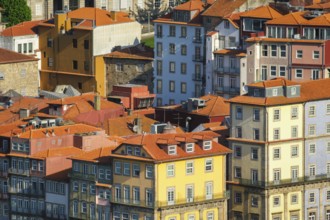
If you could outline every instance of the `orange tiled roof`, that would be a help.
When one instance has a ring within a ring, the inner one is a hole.
[[[70,146],[67,147],[53,148],[46,149],[48,150],[38,152],[30,156],[31,158],[40,159],[45,159],[51,157],[60,157],[67,156],[78,155],[82,153],[84,151],[81,149],[76,147]]]
[[[170,155],[158,145],[160,139],[165,140],[171,144],[180,144],[176,141],[176,137],[184,137],[193,139],[198,140],[201,138],[207,138],[207,140],[218,137],[219,135],[211,131],[204,131],[202,132],[196,132],[180,134],[150,134],[140,135],[134,138],[131,138],[123,142],[125,144],[129,144],[142,146],[145,151],[156,161],[160,161],[177,160],[189,158],[194,157],[200,157],[214,155],[222,154],[226,154],[231,152],[231,150],[222,145],[218,143],[213,141],[212,145],[212,149],[208,150],[203,150],[202,147],[195,143],[195,151],[192,153],[188,153],[183,150],[179,145],[177,148],[177,155]]]
[[[97,8],[86,7],[84,8],[80,8],[76,10],[68,12],[67,15],[68,18],[82,19],[95,21],[95,26],[100,26],[114,24],[120,23],[133,22],[133,20],[129,18],[128,14],[123,12],[115,12],[115,17],[111,16],[114,14],[112,14],[108,11]]]
[[[26,21],[13,26],[7,28],[0,33],[1,36],[10,37],[16,36],[33,35],[37,35],[37,32],[36,27],[37,27],[39,23],[43,22],[45,20],[40,20],[36,21]]]
[[[330,26],[330,13],[326,14],[324,14],[315,18],[308,20],[307,20],[303,23],[302,24],[302,25],[307,26]]]
[[[329,99],[330,97],[330,80],[328,77],[327,79],[313,80],[299,83],[291,82],[287,80],[288,85],[301,85],[300,97],[296,97],[288,98],[283,96],[275,97],[255,97],[244,95],[235,97],[231,99],[230,98],[230,102],[237,103],[241,103],[253,105],[270,106],[290,104],[299,103],[316,100]],[[279,84],[275,82],[274,84],[270,83],[269,85],[267,81],[267,87],[279,86]]]
[[[212,53],[217,54],[228,55],[237,56],[245,56],[246,54],[246,50],[229,49],[228,49],[219,49],[221,50],[217,50]]]
[[[71,172],[71,168],[68,168],[70,169],[66,169],[58,172],[57,173],[53,173],[44,177],[45,179],[54,181],[69,182],[70,179],[69,174]]]
[[[38,61],[38,59],[34,58],[34,57],[22,54],[12,51],[6,49],[0,48],[0,64],[13,63],[25,62],[32,61]]]
[[[88,133],[90,132],[101,131],[102,129],[87,125],[83,124],[73,124],[75,125],[70,125],[51,127],[51,128],[31,129],[26,131],[22,133],[19,133],[19,137],[22,138],[34,139],[35,138],[44,138],[48,136],[52,136],[52,130],[54,130],[54,135],[59,136],[66,135],[70,135],[78,133]]]
[[[307,12],[294,12],[286,15],[284,15],[280,17],[270,20],[265,23],[268,25],[299,25],[307,21],[304,17],[304,14]]]
[[[299,85],[299,83],[285,79],[286,78],[279,78],[281,77],[273,79],[272,80],[262,81],[255,83],[250,84],[248,85],[249,87],[266,88],[274,87],[285,86]]]
[[[80,155],[71,157],[71,159],[76,160],[92,162],[99,162],[108,160],[110,162],[109,157],[111,155],[111,151],[116,147],[114,146],[110,146],[108,147],[103,147],[99,148],[86,152],[84,152],[81,154]]]
[[[217,0],[207,9],[202,13],[202,16],[222,17],[224,17],[227,15],[232,13],[245,3],[248,0],[236,0],[234,1],[230,0]]]
[[[265,6],[261,6],[251,10],[245,12],[239,15],[242,17],[256,18],[267,19],[274,19],[282,16],[282,14],[281,14],[274,9],[267,5]]]
[[[133,126],[134,121],[137,117],[136,115],[132,115],[130,116],[108,119],[105,124],[104,127],[108,135],[115,136],[126,136],[133,135],[137,134],[133,131]],[[156,121],[142,115],[137,116],[141,119],[142,131],[149,133],[150,133],[151,125],[155,123]]]
[[[193,11],[197,10],[202,11],[204,9],[204,5],[205,6],[203,1],[199,0],[191,0],[187,2],[179,5],[174,8],[174,10],[180,10],[189,11]]]
[[[153,48],[147,47],[149,46],[139,44],[139,45],[134,46],[126,48],[104,55],[104,57],[110,58],[123,59],[127,59],[146,60],[153,60],[154,54]]]

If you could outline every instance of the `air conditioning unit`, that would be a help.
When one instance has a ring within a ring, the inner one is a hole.
[[[299,34],[294,34],[294,37],[292,38],[297,39],[301,39],[301,35]]]

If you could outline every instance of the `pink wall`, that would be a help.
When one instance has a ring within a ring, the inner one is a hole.
[[[64,156],[62,157],[50,157],[46,159],[46,176],[49,175],[59,172],[60,172],[67,169],[72,168],[72,160],[66,158],[71,157],[69,156]]]
[[[303,64],[322,65],[322,53],[323,53],[321,44],[306,45],[298,44],[293,44],[292,47],[292,64]],[[301,59],[297,58],[296,59],[297,50],[302,50],[303,52],[303,56]],[[319,51],[320,56],[319,57],[318,59],[313,59],[313,51]]]

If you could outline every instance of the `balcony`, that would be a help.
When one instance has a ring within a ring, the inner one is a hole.
[[[218,93],[222,94],[227,93],[225,94],[239,95],[240,93],[240,88],[238,87],[222,86],[220,86],[217,84],[214,85],[214,90]]]
[[[96,179],[96,175],[94,174],[86,174],[78,172],[71,171],[73,172],[69,173],[69,177],[72,178],[76,178],[86,180],[95,181]]]
[[[240,75],[240,68],[234,67],[225,67],[219,68],[221,67],[217,67],[213,70],[218,74],[223,74],[236,75]]]
[[[20,175],[29,176],[30,174],[30,170],[26,170],[14,168],[9,168],[8,171],[9,174],[13,174]]]
[[[203,62],[204,61],[204,57],[200,55],[193,55],[192,58],[193,61],[196,62]]]
[[[193,80],[196,81],[202,81],[202,75],[200,74],[193,74]]]
[[[149,201],[141,200],[126,199],[120,198],[113,198],[112,197],[111,202],[121,204],[123,204],[137,206],[149,208],[153,208],[154,207],[154,203]]]
[[[44,210],[30,209],[14,207],[12,207],[11,210],[12,213],[23,214],[26,216],[32,216],[34,217],[39,216],[43,217],[45,216],[45,212]]]
[[[22,194],[27,195],[33,197],[43,197],[45,196],[45,192],[44,190],[28,189],[20,189],[20,190],[13,187],[9,187],[9,191],[8,192],[12,194]]]
[[[161,201],[157,202],[157,207],[165,207],[178,205],[189,204],[195,204],[209,201],[222,200],[226,200],[230,198],[230,191],[228,190],[222,193],[209,195],[210,196],[198,196],[190,198],[179,199],[172,201]]]
[[[197,36],[193,37],[193,43],[202,43],[202,39],[201,36]]]

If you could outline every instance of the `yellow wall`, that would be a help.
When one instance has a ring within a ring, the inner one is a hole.
[[[300,190],[296,189],[286,194],[280,193],[282,194],[275,194],[270,196],[269,199],[268,204],[269,210],[269,214],[268,218],[271,219],[275,215],[281,214],[281,219],[290,219],[290,213],[294,212],[298,212],[301,220],[302,218],[302,207],[303,195]],[[280,199],[280,204],[279,206],[275,206],[273,205],[273,201],[274,197],[279,197]],[[296,204],[292,204],[291,201],[291,196],[292,194],[296,194],[298,195]],[[287,208],[285,210],[284,206],[285,207]],[[286,210],[286,213],[283,211]],[[285,218],[283,217],[286,216]]]
[[[156,167],[156,201],[158,202],[157,206],[167,206],[167,187],[175,187],[175,204],[182,203],[186,203],[186,185],[194,185],[194,202],[199,201],[205,201],[205,188],[206,182],[213,182],[213,198],[223,198],[226,190],[225,175],[225,156],[221,156],[217,156],[187,160],[169,162],[158,164]],[[175,164],[175,177],[167,177],[167,164]],[[211,157],[213,160],[213,170],[210,172],[205,172],[205,159],[210,159]],[[186,162],[193,161],[194,163],[194,170],[193,174],[189,175],[186,174]],[[216,220],[218,217],[218,210],[215,208],[211,208],[203,211],[203,219],[206,219],[207,212],[212,211]],[[188,212],[183,215],[187,216],[184,218],[187,219],[189,213],[194,214],[195,212],[195,218],[198,219],[199,217],[199,213],[200,212],[196,211],[192,213],[187,211]],[[179,215],[174,213],[165,217],[165,220],[169,219],[171,217],[176,217],[180,220]]]
[[[106,86],[106,77],[105,64],[103,56],[96,56],[95,59],[95,74],[96,86],[96,90],[100,95],[105,97],[107,95]]]

